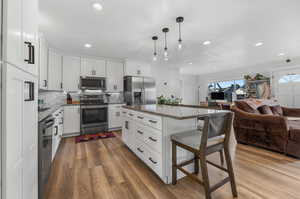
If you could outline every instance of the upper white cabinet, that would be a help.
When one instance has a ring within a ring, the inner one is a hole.
[[[106,72],[107,70],[107,91],[110,92],[122,92],[123,90],[123,81],[124,71],[124,67],[123,63],[119,62],[107,61]]]
[[[62,56],[58,53],[51,49],[49,49],[48,56],[48,90],[61,90],[62,88]]]
[[[101,77],[105,77],[106,75],[106,73],[105,60],[101,60],[86,58],[82,58],[81,63],[81,76],[88,76]]]
[[[77,91],[79,90],[80,68],[81,64],[80,60],[81,61],[80,57],[64,56],[63,57],[63,90],[67,91],[68,92],[73,91]]]
[[[42,89],[47,89],[48,79],[48,45],[44,37],[41,35],[39,39],[39,88]]]
[[[128,61],[127,59],[125,66],[125,76],[151,76],[151,69],[149,64],[141,62],[133,61]]]
[[[32,74],[37,75],[38,73],[38,58],[39,52],[38,47],[38,0],[26,0],[26,2],[22,0],[5,0],[4,3],[4,21],[3,19],[4,25],[4,51],[3,49],[4,55],[3,59],[8,62]]]

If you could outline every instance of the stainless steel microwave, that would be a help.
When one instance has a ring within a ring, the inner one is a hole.
[[[106,78],[104,77],[89,77],[85,76],[80,78],[80,86],[82,90],[106,90]]]

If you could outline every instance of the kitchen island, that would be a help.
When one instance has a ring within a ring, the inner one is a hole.
[[[195,108],[180,106],[158,105],[144,105],[140,106],[122,106],[122,113],[123,120],[122,131],[122,139],[125,144],[147,165],[167,184],[171,183],[172,176],[171,149],[171,145],[170,136],[176,133],[197,129],[198,123],[199,122],[197,118],[220,113],[225,111],[220,110],[199,108]],[[192,158],[194,154],[182,149],[177,149],[177,157],[178,163]],[[192,172],[193,170],[193,164],[186,166],[186,169]],[[185,175],[178,170],[178,179]]]

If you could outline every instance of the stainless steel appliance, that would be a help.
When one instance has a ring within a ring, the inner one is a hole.
[[[108,105],[105,100],[105,98],[103,94],[83,94],[80,98],[80,108],[81,130],[81,134],[90,134],[107,131],[108,129]]]
[[[127,105],[136,105],[155,104],[156,102],[156,95],[155,80],[149,77],[124,76],[124,95],[125,101]]]
[[[52,142],[53,130],[55,122],[55,120],[52,116],[48,116],[40,122],[39,122],[38,143],[38,174],[39,194],[39,199],[42,199],[49,176],[51,168],[52,156]]]
[[[104,77],[89,77],[85,76],[80,78],[80,86],[82,90],[106,90],[106,78]]]

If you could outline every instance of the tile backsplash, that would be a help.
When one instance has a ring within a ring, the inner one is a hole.
[[[50,107],[54,105],[60,104],[64,104],[66,101],[66,94],[63,92],[43,91],[45,92],[40,92],[39,95],[38,100],[39,98],[39,106],[42,107]]]

